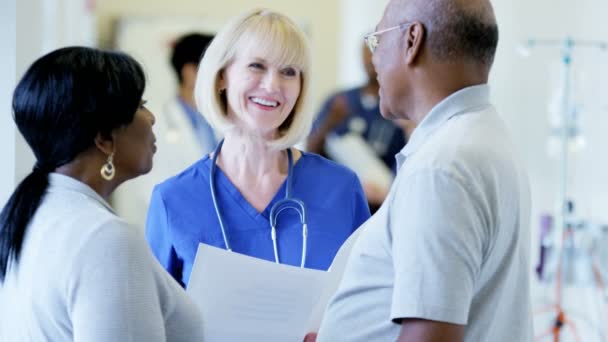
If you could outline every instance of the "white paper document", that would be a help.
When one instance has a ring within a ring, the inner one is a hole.
[[[350,250],[359,233],[358,229],[342,247],[335,259],[329,272],[314,270],[279,264],[228,251],[203,244],[199,246],[187,289],[189,295],[199,307],[203,318],[204,342],[244,341],[285,342],[302,342],[306,333],[318,331],[324,310],[329,300],[335,292],[343,273]]]

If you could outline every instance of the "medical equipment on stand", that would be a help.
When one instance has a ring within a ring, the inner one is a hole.
[[[295,210],[300,217],[300,221],[302,225],[302,238],[301,269],[305,265],[307,249],[307,239],[308,231],[306,215],[306,208],[303,202],[297,198],[293,198],[291,194],[293,177],[293,158],[291,149],[287,149],[288,161],[288,173],[286,183],[286,193],[284,198],[276,202],[271,208],[270,214],[271,232],[271,238],[273,245],[274,254],[276,264],[280,263],[278,254],[277,233],[276,229],[277,225],[277,221],[279,214],[288,209]],[[232,251],[230,246],[224,221],[220,210],[215,187],[215,175],[217,164],[217,158],[221,150],[224,140],[222,139],[217,146],[212,157],[212,163],[210,173],[210,186],[212,199],[221,230],[226,249]]]
[[[548,228],[552,221],[544,221],[542,226],[541,247],[541,264],[536,268],[540,277],[555,282],[556,288],[555,303],[537,313],[553,312],[556,316],[552,326],[544,333],[535,339],[538,340],[552,335],[554,342],[559,342],[563,327],[570,327],[576,341],[580,341],[576,326],[566,313],[562,304],[563,298],[563,286],[566,279],[570,282],[576,279],[576,262],[585,261],[589,269],[591,277],[605,294],[604,281],[600,270],[590,250],[583,250],[575,243],[580,226],[571,220],[573,209],[573,202],[568,200],[567,186],[570,142],[579,136],[577,121],[577,111],[571,98],[572,84],[572,55],[575,47],[591,47],[603,50],[608,49],[608,43],[601,41],[581,41],[567,38],[563,40],[541,40],[529,39],[524,46],[524,53],[532,48],[540,46],[557,46],[561,47],[562,82],[561,109],[560,117],[556,121],[557,127],[552,133],[559,136],[559,156],[560,164],[559,177],[560,183],[558,201],[559,205],[555,218],[555,226]],[[571,271],[568,278],[566,271]],[[552,274],[551,268],[556,269]]]
[[[582,291],[583,299],[586,292],[596,298],[598,288],[601,301],[594,301],[602,308],[597,311],[607,316],[605,301],[608,299],[605,284],[605,278],[606,270],[601,267],[606,264],[604,248],[608,242],[608,229],[599,224],[593,224],[575,215],[575,210],[573,201],[567,201],[568,212],[562,236],[562,250],[555,250],[550,238],[553,230],[557,228],[552,223],[552,216],[544,215],[541,219],[540,261],[536,269],[540,281],[546,284],[555,284],[557,294],[561,294],[566,288],[570,290]],[[591,313],[578,313],[574,310],[564,308],[563,302],[557,301],[544,306],[535,311],[535,317],[557,314],[550,328],[536,339],[537,341],[550,336],[556,341],[561,340],[564,329],[568,329],[574,337],[574,341],[583,341],[580,335],[580,323],[584,323],[587,329],[600,337],[597,341],[608,341],[605,328],[601,320],[596,320]],[[589,335],[587,335],[584,341],[589,341]],[[562,298],[567,296],[562,295],[555,298]],[[575,320],[579,325],[578,329]]]
[[[568,215],[565,220],[565,227],[562,238],[562,249],[561,258],[557,255],[551,239],[554,229],[553,220],[550,215],[542,215],[541,220],[540,243],[540,254],[539,263],[536,268],[536,272],[540,281],[547,283],[558,281],[556,274],[559,268],[559,264],[561,261],[561,282],[566,285],[579,286],[595,286],[595,278],[592,261],[599,250],[598,246],[599,226],[576,216],[573,201],[567,200]]]

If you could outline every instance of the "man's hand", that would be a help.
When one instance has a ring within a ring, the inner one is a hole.
[[[462,342],[464,338],[464,326],[448,323],[419,319],[403,319],[401,322],[401,331],[397,342]]]
[[[315,342],[317,338],[317,333],[311,332],[306,335],[303,342]]]

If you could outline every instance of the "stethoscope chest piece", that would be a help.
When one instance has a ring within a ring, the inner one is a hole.
[[[298,213],[302,227],[302,245],[301,262],[300,267],[304,267],[306,260],[306,255],[308,231],[306,212],[306,208],[303,202],[297,198],[293,198],[291,193],[292,189],[293,171],[293,157],[291,149],[287,149],[288,161],[288,173],[286,183],[286,190],[285,197],[272,205],[270,212],[270,237],[272,241],[275,261],[276,263],[280,263],[278,254],[277,221],[280,214],[287,210],[292,210]],[[213,153],[209,181],[213,204],[220,226],[225,247],[228,251],[232,251],[226,229],[224,219],[219,207],[215,185],[215,176],[217,164],[217,158],[221,150],[224,140],[221,140]]]

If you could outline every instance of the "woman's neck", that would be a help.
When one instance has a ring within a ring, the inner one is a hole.
[[[112,193],[122,181],[116,178],[110,181],[107,181],[101,178],[100,173],[101,166],[104,164],[103,159],[101,159],[93,153],[84,153],[71,162],[55,169],[54,172],[73,178],[87,185],[91,188],[107,201]]]
[[[178,91],[178,96],[185,102],[193,108],[196,108],[196,106],[194,98],[194,94],[193,89],[189,88],[185,86],[181,86]]]
[[[218,157],[218,165],[227,173],[234,177],[252,177],[257,178],[270,175],[286,175],[288,170],[287,155],[284,151],[275,149],[268,146],[267,140],[262,137],[244,133],[235,129],[226,134],[220,155]]]

